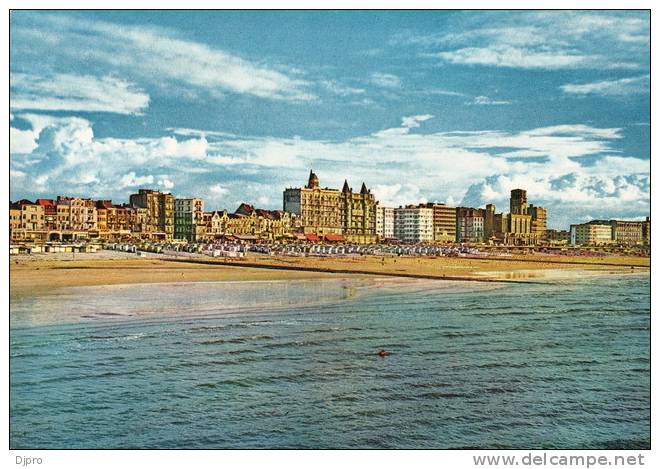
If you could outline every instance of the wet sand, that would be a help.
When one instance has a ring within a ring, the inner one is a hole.
[[[274,280],[323,278],[334,278],[338,276],[359,275],[496,282],[543,281],[579,278],[596,275],[616,275],[645,272],[649,271],[650,258],[614,256],[599,258],[530,255],[508,258],[423,257],[388,257],[372,256],[340,257],[277,257],[251,254],[246,259],[215,259],[207,257],[177,258],[161,255],[149,255],[145,257],[110,251],[102,251],[94,254],[30,255],[10,257],[10,295],[29,295],[32,291],[73,286],[176,282]]]

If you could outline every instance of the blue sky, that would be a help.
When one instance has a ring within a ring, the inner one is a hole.
[[[203,196],[207,209],[235,208],[244,200],[262,207],[281,209],[283,188],[304,185],[310,168],[316,170],[323,186],[340,187],[345,177],[355,189],[364,181],[385,205],[437,201],[476,207],[491,202],[506,211],[511,188],[527,188],[530,202],[548,207],[550,227],[566,228],[569,223],[604,217],[642,218],[650,211],[650,99],[649,14],[645,12],[451,12],[447,11],[339,12],[241,12],[237,11],[149,12],[13,12],[10,19],[10,195],[12,199],[75,195],[124,201],[140,187],[160,188],[181,196]]]

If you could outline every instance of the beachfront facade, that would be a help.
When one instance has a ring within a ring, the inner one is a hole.
[[[424,207],[410,205],[405,207],[401,207],[394,209],[394,235],[397,240],[408,243],[433,242],[433,209]]]
[[[14,241],[21,240],[40,240],[48,237],[47,236],[44,224],[44,211],[43,206],[24,199],[10,205],[10,240]]]
[[[340,212],[341,216],[342,234],[347,242],[361,244],[370,244],[375,243],[377,239],[376,232],[376,226],[377,204],[375,197],[363,182],[359,193],[353,191],[345,180],[342,190],[341,197],[341,208]]]
[[[143,231],[148,237],[156,239],[171,240],[174,234],[174,196],[169,193],[163,193],[159,191],[147,189],[140,189],[138,193],[130,195],[130,205],[133,207],[146,209],[146,225]]]
[[[346,180],[341,191],[334,189],[320,187],[319,179],[314,172],[310,171],[307,186],[300,188],[286,188],[283,195],[283,207],[284,211],[299,217],[301,231],[311,239],[320,239],[325,238],[337,241],[346,241],[356,243],[374,243],[377,237],[376,232],[377,203],[374,196],[363,182],[360,192],[353,192]]]
[[[300,188],[287,188],[284,192],[283,211],[300,216],[300,222],[303,233],[313,235],[317,237],[329,234],[341,235],[342,229],[341,224],[342,220],[341,207],[341,194],[339,190],[320,187],[319,180],[315,173],[310,171],[307,186]]]
[[[545,235],[545,243],[552,245],[565,245],[569,243],[570,239],[570,231],[566,230],[562,230],[548,229]]]
[[[61,230],[85,232],[97,230],[97,223],[96,202],[90,199],[84,199],[73,197],[58,196],[56,201],[57,211],[57,229]]]
[[[420,207],[431,208],[433,211],[433,241],[439,243],[452,243],[456,241],[456,208],[448,206],[445,203],[434,203],[419,204]]]
[[[285,212],[256,208],[243,202],[233,214],[226,211],[203,212],[204,234],[202,239],[211,241],[215,239],[228,238],[233,238],[244,241],[278,241],[294,239],[293,229],[295,218],[290,214]]]
[[[175,198],[174,203],[174,239],[183,240],[190,242],[194,242],[202,238],[205,230],[203,220],[204,206],[203,199],[199,198]]]
[[[584,224],[576,224],[570,226],[570,244],[574,246],[581,245],[589,245],[594,246],[598,245],[611,244],[614,242],[612,238],[612,226],[609,224],[586,223]]]
[[[481,243],[484,239],[485,215],[485,210],[476,208],[464,207],[458,207],[456,210],[456,233],[457,241],[463,243]]]
[[[395,239],[394,230],[394,207],[386,207],[378,205],[376,211],[376,234],[378,239],[380,240]]]
[[[546,239],[547,223],[547,210],[543,207],[537,206],[530,204],[528,208],[528,213],[531,217],[531,228],[532,236],[536,242]]]

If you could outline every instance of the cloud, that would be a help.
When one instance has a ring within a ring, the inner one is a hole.
[[[148,107],[150,97],[146,93],[127,81],[110,76],[98,77],[87,75],[63,74],[54,74],[38,76],[22,73],[11,73],[10,78],[10,105],[11,109],[28,110],[107,112],[122,114],[133,114],[140,113]]]
[[[535,51],[531,49],[502,46],[491,46],[489,47],[472,47],[437,53],[436,56],[454,64],[483,65],[516,68],[542,68],[549,69],[578,68],[588,63],[590,58],[583,55],[567,53]]]
[[[359,94],[364,94],[366,90],[362,88],[353,87],[342,84],[336,80],[323,80],[319,83],[329,91],[339,96],[344,97]]]
[[[560,87],[563,92],[571,94],[593,94],[605,96],[624,96],[634,94],[642,94],[650,92],[650,75],[642,75],[642,76],[608,80],[582,84],[567,84]]]
[[[427,114],[418,115],[403,117],[401,126],[409,129],[420,127],[421,123],[433,118],[433,115]]]
[[[398,88],[402,85],[401,80],[398,76],[392,74],[376,72],[371,74],[370,78],[370,82],[380,87],[387,88]]]
[[[476,96],[470,101],[465,102],[466,105],[508,105],[512,102],[505,100],[494,100],[486,96]]]
[[[151,175],[140,176],[136,176],[135,172],[131,171],[131,172],[122,176],[119,182],[121,187],[124,188],[129,187],[133,188],[134,187],[152,184],[154,183],[154,177]]]
[[[457,15],[449,22],[442,34],[421,34],[409,31],[394,36],[391,41],[392,46],[411,45],[423,48],[422,57],[435,57],[452,64],[528,69],[543,69],[552,70],[590,68],[601,69],[630,69],[648,67],[650,24],[648,15],[642,12],[606,12],[598,13],[574,11],[551,11],[547,12],[493,12],[482,15]]]
[[[406,184],[397,183],[393,184],[378,184],[372,187],[372,191],[382,206],[396,207],[403,206],[410,204],[421,203],[425,203],[428,201],[422,194],[419,187],[413,184]]]
[[[33,130],[23,130],[12,127],[10,127],[10,153],[15,154],[19,154],[24,153],[29,154],[38,146],[35,140],[37,136]]]
[[[167,177],[163,177],[157,181],[157,185],[165,190],[169,190],[172,189],[175,185],[173,181],[172,181]]]
[[[228,92],[249,95],[265,99],[295,101],[309,101],[317,98],[307,90],[309,83],[296,77],[296,72],[291,70],[282,71],[283,67],[270,66],[254,62],[206,44],[182,38],[170,30],[146,25],[131,26],[44,13],[23,13],[12,18],[12,39],[15,56],[42,58],[55,49],[59,55],[83,62],[86,66],[104,70],[122,71],[160,86],[164,83],[172,83],[183,89],[189,86],[216,95]]]

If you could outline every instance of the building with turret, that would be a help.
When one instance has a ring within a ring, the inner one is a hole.
[[[318,176],[310,170],[307,186],[300,188],[287,188],[283,195],[283,205],[284,211],[298,216],[303,233],[311,239],[331,239],[337,241],[343,240],[356,243],[372,243],[376,241],[376,207],[377,203],[374,196],[363,182],[360,192],[353,192],[346,180],[341,191],[329,188],[321,188]]]

